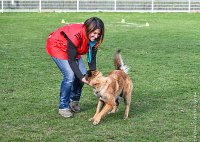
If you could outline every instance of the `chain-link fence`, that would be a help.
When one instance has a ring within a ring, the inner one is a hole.
[[[1,12],[49,12],[82,12],[101,11],[116,12],[200,12],[200,0],[1,0]]]

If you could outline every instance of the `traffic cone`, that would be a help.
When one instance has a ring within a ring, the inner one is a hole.
[[[65,23],[65,20],[63,19],[62,18],[61,23]]]
[[[121,23],[125,23],[125,19],[123,19],[122,18]]]

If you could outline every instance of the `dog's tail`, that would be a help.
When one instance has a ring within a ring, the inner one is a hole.
[[[122,57],[120,52],[122,51],[120,50],[118,50],[115,55],[114,58],[114,65],[116,70],[121,70],[128,74],[128,72],[129,68],[125,65],[124,64]]]

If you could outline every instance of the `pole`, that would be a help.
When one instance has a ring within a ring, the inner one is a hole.
[[[77,0],[77,13],[79,10],[79,0]]]
[[[39,0],[39,12],[41,12],[41,0]]]
[[[154,11],[154,0],[152,0],[152,9],[151,10],[153,14]]]
[[[191,12],[191,0],[188,0],[188,12]]]
[[[2,14],[3,12],[3,8],[4,10],[3,5],[3,0],[2,1]]]
[[[116,5],[116,0],[114,0],[114,11],[116,11],[117,10]]]

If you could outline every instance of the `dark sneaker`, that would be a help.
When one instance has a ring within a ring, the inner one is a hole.
[[[70,102],[70,107],[73,112],[80,112],[80,107],[79,102],[72,102],[74,101]]]
[[[73,117],[73,114],[70,110],[66,109],[59,109],[59,114],[64,117],[66,118]]]

